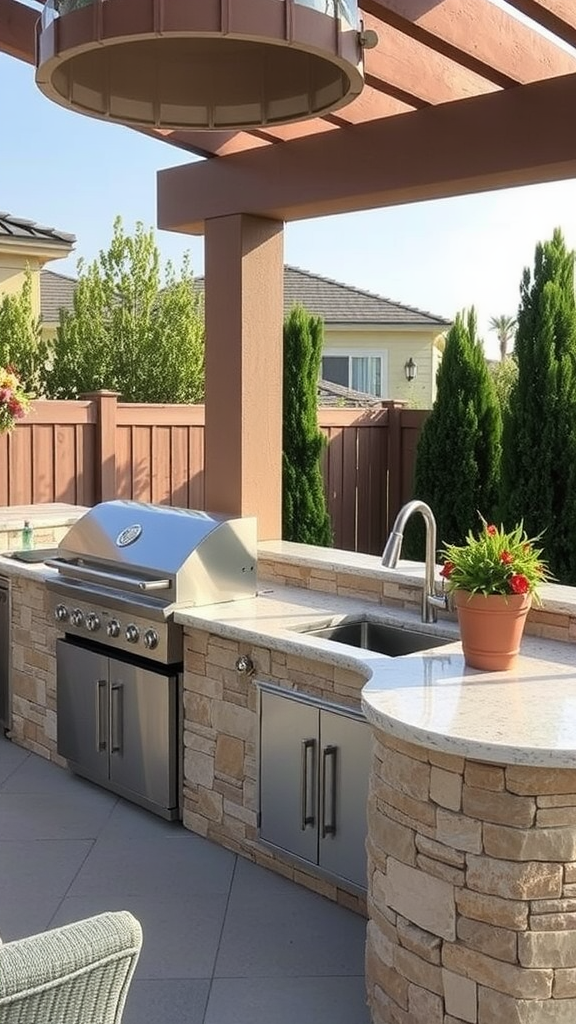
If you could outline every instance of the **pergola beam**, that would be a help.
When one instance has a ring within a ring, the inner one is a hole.
[[[13,0],[0,0],[0,51],[30,64],[35,64],[35,26],[39,16],[38,12]]]
[[[508,2],[520,12],[538,23],[559,38],[576,48],[576,11],[572,0],[508,0]]]
[[[205,220],[241,212],[284,221],[342,213],[576,176],[576,137],[565,128],[565,112],[576,106],[576,74],[400,115],[225,158],[163,170],[158,175],[158,226],[163,229],[202,234]]]
[[[361,0],[362,10],[385,23],[503,88],[515,83],[521,84],[576,71],[576,58],[560,49],[552,42],[486,0],[464,3],[460,0],[443,0],[439,3],[423,4],[421,0]],[[576,22],[571,0],[508,0],[511,4],[553,31],[552,25],[565,30]],[[563,18],[557,15],[562,10]]]

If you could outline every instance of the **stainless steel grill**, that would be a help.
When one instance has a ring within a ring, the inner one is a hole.
[[[123,501],[101,503],[76,522],[59,546],[56,557],[46,563],[58,569],[58,575],[48,581],[54,616],[65,636],[57,639],[57,750],[73,770],[168,819],[181,815],[181,784],[182,628],[174,622],[174,611],[180,607],[230,601],[255,595],[256,580],[256,520],[217,516],[202,512]]]
[[[249,517],[239,518],[198,511],[119,500],[101,503],[90,510],[73,525],[59,545],[56,557],[46,563],[58,569],[58,576],[48,581],[54,616],[65,633],[166,664],[182,661],[182,629],[173,622],[173,614],[177,608],[231,601],[252,596],[256,594],[256,519]]]

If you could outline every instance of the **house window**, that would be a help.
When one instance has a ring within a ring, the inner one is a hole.
[[[381,355],[362,355],[325,355],[322,359],[322,379],[350,388],[356,391],[368,393],[383,398],[383,361]]]

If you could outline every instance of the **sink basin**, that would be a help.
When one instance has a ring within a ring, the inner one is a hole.
[[[393,657],[403,656],[411,653],[445,645],[454,641],[437,635],[385,623],[379,623],[364,619],[342,621],[337,624],[323,627],[300,630],[308,635],[322,638]]]

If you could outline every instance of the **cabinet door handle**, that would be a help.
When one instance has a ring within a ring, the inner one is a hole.
[[[315,826],[314,804],[315,806],[314,781],[314,755],[316,743],[314,739],[302,740],[301,747],[301,830],[304,831],[308,825]]]
[[[337,830],[336,815],[337,789],[337,747],[333,745],[328,745],[323,749],[322,758],[322,778],[321,801],[322,831],[322,839],[329,835],[335,835]],[[330,772],[328,767],[330,764]]]
[[[122,753],[123,717],[122,684],[114,684],[111,688],[111,704],[110,727],[110,753]]]
[[[98,679],[96,683],[95,695],[96,699],[96,750],[98,753],[106,750],[107,746],[106,738],[106,693],[107,681],[103,679]]]

